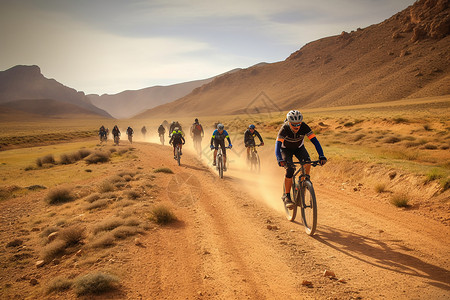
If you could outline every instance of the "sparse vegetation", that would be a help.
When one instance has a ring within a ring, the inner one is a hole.
[[[123,219],[115,217],[110,217],[97,224],[93,229],[94,234],[97,234],[98,232],[105,231],[110,231],[124,224],[125,222]]]
[[[86,230],[85,228],[79,225],[74,225],[63,229],[59,231],[58,238],[59,239],[65,242],[66,247],[69,247],[78,244],[81,240],[85,238],[85,234]]]
[[[93,193],[95,194],[92,194],[87,197],[86,198],[85,200],[90,203],[92,203],[98,200],[99,198],[100,200],[100,195],[97,193]]]
[[[56,188],[54,189],[49,191],[49,192],[46,198],[46,201],[48,204],[55,205],[69,202],[74,200],[74,196],[73,196],[68,188]]]
[[[90,245],[93,248],[106,248],[110,247],[114,245],[115,239],[112,233],[110,232],[105,232],[102,234],[97,235]]]
[[[124,239],[130,236],[133,236],[139,233],[139,229],[137,227],[133,226],[120,226],[111,231],[113,235],[116,239]]]
[[[66,247],[66,242],[62,240],[58,239],[43,247],[41,257],[42,255],[43,260],[47,263],[53,260],[55,257],[63,255],[65,251]]]
[[[107,205],[108,207],[109,201],[107,199],[103,199],[94,202],[86,206],[87,211],[88,210],[92,210],[106,207]]]
[[[165,167],[160,167],[162,168],[158,168],[153,171],[156,173],[163,173],[171,174],[175,173],[169,168]]]
[[[79,277],[75,279],[73,284],[75,291],[78,296],[90,294],[99,294],[117,289],[118,288],[119,280],[117,276],[105,273],[97,272],[95,273],[90,273],[86,275]]]
[[[51,281],[46,288],[46,290],[48,294],[54,292],[62,292],[70,289],[71,288],[73,283],[72,280],[66,278],[61,276],[58,276]]]
[[[387,187],[386,183],[377,183],[375,186],[375,191],[378,193],[382,193],[387,191]]]
[[[409,204],[410,198],[408,194],[400,192],[396,192],[398,193],[393,194],[390,203],[397,207],[409,207]]]
[[[99,186],[99,192],[104,193],[110,192],[114,191],[114,187],[112,183],[108,181],[103,181]]]
[[[170,209],[163,205],[158,205],[152,209],[150,219],[156,223],[162,225],[168,224],[173,222],[177,220],[175,216],[171,211]]]
[[[103,163],[108,162],[110,159],[110,155],[107,153],[99,151],[97,151],[93,153],[84,158],[84,159],[88,164],[92,164]]]
[[[129,190],[131,191],[126,191],[125,194],[128,198],[134,200],[140,197],[140,194],[137,192],[133,190]]]

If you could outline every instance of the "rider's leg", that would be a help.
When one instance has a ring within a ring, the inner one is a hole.
[[[213,165],[216,165],[216,159],[217,151],[219,150],[215,149],[214,151],[213,160]]]
[[[297,150],[295,153],[295,155],[299,161],[310,161],[310,157],[309,154],[304,146],[304,145],[298,149]],[[309,175],[310,174],[311,166],[310,164],[306,164],[308,165],[304,165],[305,170],[305,174]],[[303,181],[303,178],[300,178],[300,181]]]
[[[247,144],[246,146],[247,150],[247,160],[251,159],[250,158],[250,148]]]

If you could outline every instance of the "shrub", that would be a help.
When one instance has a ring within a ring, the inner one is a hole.
[[[91,243],[91,247],[96,248],[105,248],[113,246],[114,244],[115,239],[112,233],[111,232],[107,232],[95,237],[95,240]]]
[[[112,192],[114,190],[114,186],[108,181],[103,181],[99,186],[99,191],[103,193]]]
[[[110,157],[108,153],[98,151],[91,154],[84,159],[88,164],[92,164],[103,163],[108,162],[110,159]]]
[[[70,164],[74,162],[70,156],[66,154],[61,154],[60,159],[60,163],[65,165]]]
[[[81,240],[85,238],[85,233],[86,229],[85,228],[80,226],[81,225],[74,225],[67,228],[65,228],[59,231],[58,239],[59,239],[65,242],[66,246],[67,247],[72,246],[78,244]]]
[[[121,172],[117,175],[123,177],[127,175],[133,177],[137,174],[134,172],[125,171]]]
[[[85,149],[80,149],[78,152],[78,154],[81,158],[82,159],[88,156],[92,153],[92,151]]]
[[[390,136],[392,137],[388,137],[384,139],[384,142],[387,143],[396,143],[401,141],[401,139],[395,136]]]
[[[352,122],[347,122],[343,124],[345,127],[350,127],[356,125]]]
[[[138,234],[139,232],[138,228],[137,228],[133,226],[119,226],[112,231],[113,236],[118,239],[124,239],[130,236],[132,236]]]
[[[164,173],[171,174],[175,173],[169,168],[163,167],[159,168],[158,168],[153,171],[156,173]]]
[[[125,180],[120,176],[116,175],[117,176],[113,176],[109,178],[109,182],[113,183],[122,182]]]
[[[426,131],[431,131],[432,130],[429,124],[424,124],[423,127]]]
[[[87,211],[88,210],[91,210],[101,208],[103,208],[107,206],[109,201],[107,199],[103,199],[94,202],[89,205],[86,206]]]
[[[73,285],[76,293],[78,296],[82,295],[91,294],[99,294],[117,289],[118,287],[119,280],[116,276],[99,272],[95,272],[97,273],[92,273],[76,278]]]
[[[437,168],[433,168],[426,174],[426,178],[425,182],[427,183],[441,178],[445,177],[445,176],[444,172]]]
[[[92,194],[87,197],[86,198],[85,200],[90,203],[92,203],[98,200],[99,198],[100,200],[100,195],[97,193],[93,193],[95,194]]]
[[[71,288],[73,283],[72,282],[70,279],[67,279],[61,276],[54,278],[48,285],[46,289],[46,290],[48,294],[54,292],[60,292],[65,291]]]
[[[38,167],[42,167],[43,163],[42,164],[42,159],[41,158],[37,158],[36,161],[37,168]]]
[[[62,240],[58,239],[56,239],[56,240],[45,246],[44,247],[42,251],[42,256],[43,260],[47,263],[53,260],[55,257],[63,255],[66,248],[66,242]]]
[[[42,164],[55,164],[55,160],[53,155],[49,154],[50,155],[47,155],[41,158]]]
[[[130,191],[126,191],[125,194],[128,198],[134,200],[140,197],[140,194],[138,192],[131,190]]]
[[[170,209],[162,205],[159,205],[152,209],[151,214],[151,220],[157,223],[158,224],[168,224],[175,221],[176,219],[175,215],[170,211]]]
[[[47,236],[51,234],[51,233],[59,231],[61,229],[57,226],[50,226],[46,228],[41,232],[40,237],[44,238],[49,237]]]
[[[387,191],[387,188],[385,183],[379,183],[375,185],[375,191],[378,193],[382,193]]]
[[[125,222],[124,220],[119,218],[113,217],[106,219],[96,225],[93,229],[94,234],[97,234],[98,232],[105,231],[110,231],[124,224]]]
[[[393,118],[394,123],[398,124],[399,123],[409,123],[409,120],[406,119],[401,117],[395,117],[397,118]]]
[[[410,205],[408,204],[410,199],[408,195],[404,193],[395,193],[392,197],[390,202],[397,207],[407,207]]]
[[[56,188],[48,192],[48,194],[46,200],[47,203],[53,205],[60,204],[72,201],[74,200],[74,198],[71,193],[69,189],[65,188]]]
[[[117,151],[117,149],[115,148],[110,148],[109,152],[110,150],[110,153],[113,153]]]
[[[430,143],[424,145],[424,149],[430,150],[434,150],[438,149],[438,146],[437,146],[433,144],[428,144]]]

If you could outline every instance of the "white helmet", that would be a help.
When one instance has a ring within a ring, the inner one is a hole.
[[[298,111],[296,110],[292,110],[288,112],[286,117],[288,122],[295,123],[301,123],[303,119],[303,115]]]

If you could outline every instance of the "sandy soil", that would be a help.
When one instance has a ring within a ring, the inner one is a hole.
[[[122,289],[117,293],[100,296],[94,299],[445,299],[450,297],[449,227],[443,224],[378,201],[373,196],[338,190],[324,182],[314,182],[319,206],[318,230],[313,238],[305,234],[300,218],[294,222],[286,221],[280,198],[283,171],[275,165],[272,151],[261,150],[263,167],[260,175],[251,174],[235,153],[230,154],[230,169],[221,180],[205,158],[202,162],[185,148],[181,166],[176,165],[169,147],[146,143],[135,143],[137,161],[133,168],[142,167],[145,172],[161,166],[171,167],[175,174],[163,174],[158,181],[160,192],[154,201],[168,204],[173,209],[179,221],[167,227],[158,227],[140,237],[143,246],[137,246],[132,243],[116,252],[115,267],[121,270]],[[37,193],[33,196],[0,202],[2,239],[6,239],[15,226],[14,221],[44,207],[37,200],[42,194]],[[76,297],[72,292],[47,296],[52,299]],[[332,279],[323,276],[324,270],[332,270],[337,276]],[[1,282],[8,278],[8,274],[0,270]],[[18,298],[27,298],[27,293],[19,294]],[[306,286],[301,284],[305,280],[313,284]],[[22,291],[30,289],[24,282]],[[277,227],[269,230],[268,225]],[[211,155],[208,149],[204,154]]]

